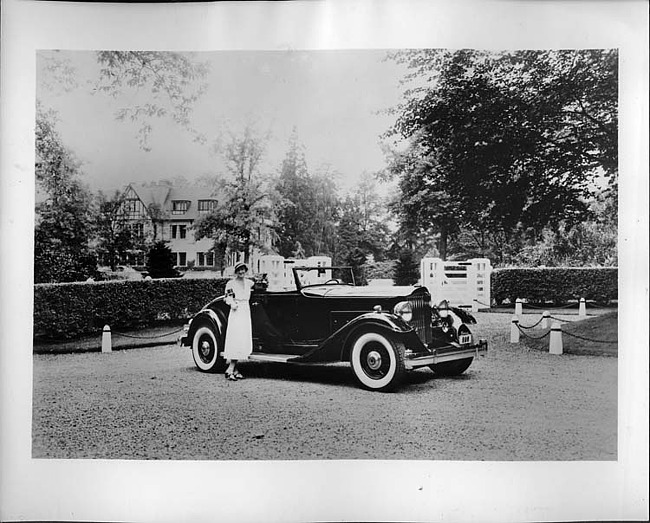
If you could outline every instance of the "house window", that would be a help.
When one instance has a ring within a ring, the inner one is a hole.
[[[183,214],[187,212],[189,208],[190,204],[190,201],[184,200],[176,200],[172,202],[172,214]]]
[[[215,200],[199,200],[198,203],[198,211],[204,213],[208,213],[213,211],[216,207],[217,201]]]
[[[185,252],[178,252],[178,265],[181,266],[186,266],[187,264],[187,253]]]
[[[131,231],[132,235],[138,238],[143,238],[144,236],[144,224],[142,223],[135,223],[128,225],[128,229]]]
[[[172,225],[171,228],[171,235],[172,239],[180,238],[181,239],[185,239],[187,234],[187,226],[185,225]]]
[[[209,267],[214,266],[214,252],[197,252],[197,265],[202,267],[209,266]]]
[[[124,207],[126,212],[129,213],[136,213],[137,211],[137,199],[126,199],[124,202]]]

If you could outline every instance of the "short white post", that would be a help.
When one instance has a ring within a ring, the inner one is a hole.
[[[550,312],[548,311],[544,311],[542,315],[542,318],[541,327],[545,329],[549,327],[550,323]]]
[[[101,347],[102,353],[107,353],[112,352],[111,331],[109,325],[105,325],[103,329],[102,338],[102,345]]]
[[[522,300],[518,298],[517,297],[515,304],[515,315],[520,316],[522,315]]]
[[[584,298],[581,298],[579,304],[579,309],[578,316],[581,317],[585,317],[587,316],[586,311],[586,303]]]
[[[563,352],[562,331],[561,326],[559,322],[554,322],[551,328],[550,334],[549,349],[549,353],[552,354],[561,355]]]
[[[519,328],[519,321],[517,316],[516,315],[512,318],[511,322],[510,341],[510,343],[519,343],[519,337],[520,333]]]
[[[479,310],[479,306],[478,301],[477,299],[473,299],[472,303],[472,307],[471,311],[474,312],[478,312]]]

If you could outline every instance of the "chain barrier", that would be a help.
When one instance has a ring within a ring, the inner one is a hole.
[[[527,338],[535,340],[540,340],[545,338],[550,335],[550,330],[543,335],[538,337],[532,336],[531,336],[525,332],[524,331],[521,326],[517,324],[517,327],[522,335]]]
[[[519,325],[520,328],[527,329],[531,329],[535,327],[541,323],[543,321],[544,317],[542,317],[534,324],[530,326],[527,326]]]
[[[554,316],[549,316],[550,319],[553,319],[561,322],[572,323],[581,320],[575,320],[561,319]]]
[[[491,308],[491,305],[489,305],[479,301],[480,300],[474,300],[477,304],[482,305],[486,307]]]
[[[564,335],[565,334],[571,337],[577,338],[582,340],[585,341],[596,343],[607,343],[611,344],[618,343],[618,341],[616,340],[596,340],[580,336],[572,333],[562,331]]]
[[[154,339],[163,338],[183,331],[183,327],[174,331],[167,333],[159,335],[153,336],[140,336],[130,335],[122,333],[112,332],[112,336],[119,336],[127,338],[136,339]]]

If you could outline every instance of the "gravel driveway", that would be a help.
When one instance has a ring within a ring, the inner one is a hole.
[[[428,368],[410,372],[401,391],[387,394],[358,389],[349,365],[296,366],[251,362],[240,365],[248,379],[230,383],[220,375],[204,374],[195,369],[189,349],[167,346],[109,353],[38,355],[34,356],[33,458],[206,459],[286,459],[544,460],[615,460],[617,456],[617,359],[613,357],[552,355],[509,344],[505,334],[510,315],[479,313],[475,333],[487,336],[491,347],[487,356],[476,360],[464,375],[454,378],[437,378]]]

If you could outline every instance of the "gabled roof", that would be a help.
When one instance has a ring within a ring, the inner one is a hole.
[[[156,185],[148,186],[131,184],[130,186],[146,206],[148,208],[153,205],[160,208],[162,212],[162,217],[166,219],[191,220],[195,220],[204,214],[198,212],[198,200],[219,200],[215,187],[175,187],[168,185]],[[188,211],[182,214],[172,214],[173,204],[174,201],[189,201],[190,203]]]

